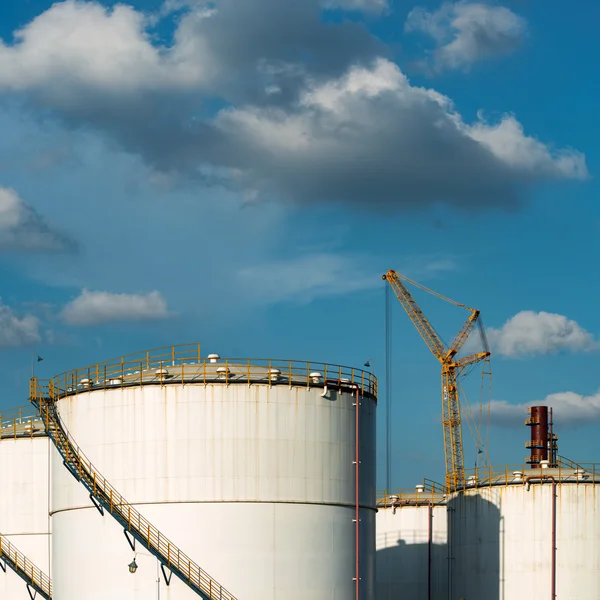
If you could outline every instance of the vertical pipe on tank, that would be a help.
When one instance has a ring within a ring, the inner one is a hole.
[[[556,600],[556,554],[557,550],[556,545],[556,494],[557,489],[555,479],[552,482],[552,551],[551,574],[551,600]]]
[[[549,423],[548,446],[548,453],[551,466],[555,467],[557,464],[557,445],[555,439],[553,427],[553,410],[550,406],[549,411]]]
[[[431,600],[432,588],[432,575],[431,571],[432,561],[432,532],[433,510],[433,503],[430,501],[428,505],[428,589],[427,600]]]
[[[359,499],[359,437],[359,390],[357,385],[356,387],[355,414],[355,495],[355,600],[359,600],[360,592],[360,581],[359,538],[359,514],[360,510]]]

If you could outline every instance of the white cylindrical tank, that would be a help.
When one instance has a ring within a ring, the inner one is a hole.
[[[598,543],[600,536],[600,473],[595,469],[549,469],[508,469],[502,474],[488,474],[468,480],[466,489],[453,494],[448,500],[451,562],[451,600],[478,598],[493,600],[532,599],[597,600],[600,577],[600,553]]]
[[[362,600],[374,599],[375,521],[375,380],[369,373],[318,364],[281,361],[226,361],[215,356],[186,362],[180,349],[174,348],[165,361],[147,353],[140,362],[128,358],[55,378],[52,383],[58,394],[57,411],[70,434],[101,474],[147,519],[238,599],[245,600],[347,600],[355,594],[355,430],[355,385],[359,386],[359,486],[360,490],[359,567]],[[189,600],[199,597],[174,576],[168,586],[156,560],[137,544],[135,553],[129,546],[121,527],[108,514],[101,516],[84,489],[56,459],[52,489],[53,508],[54,594],[58,600],[144,599]],[[130,575],[128,565],[134,557],[138,570]]]
[[[2,492],[0,496],[0,533],[21,553],[45,573],[49,575],[50,571],[51,542],[49,508],[49,492],[50,440],[45,434],[43,425],[36,411],[31,406],[0,412],[0,475],[2,482]],[[27,600],[29,597],[25,582],[7,567],[6,572],[0,569],[0,598],[14,600]]]
[[[434,487],[421,485],[415,490],[402,490],[395,493],[381,495],[378,501],[378,510],[376,519],[376,600],[446,600],[448,595],[447,524],[446,499],[442,491]]]

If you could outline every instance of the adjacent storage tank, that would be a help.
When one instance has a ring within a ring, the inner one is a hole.
[[[0,496],[0,533],[24,555],[46,574],[50,574],[50,541],[49,492],[50,440],[45,434],[43,425],[34,408],[27,406],[0,413],[0,473],[2,484],[2,492]],[[0,569],[0,598],[10,600],[29,599],[26,583],[7,567],[6,571]]]
[[[130,503],[222,585],[241,600],[348,600],[355,597],[355,574],[358,567],[361,600],[374,599],[375,499],[375,427],[376,383],[373,375],[353,369],[314,363],[261,360],[225,360],[213,355],[201,359],[198,346],[183,346],[144,353],[61,375],[50,382],[64,426],[95,466]],[[137,545],[134,553],[120,527],[109,515],[101,516],[82,487],[56,457],[52,489],[53,510],[54,592],[58,600],[97,600],[198,599],[182,582],[174,577],[168,586],[157,562]],[[359,400],[358,554],[356,550],[356,394]],[[134,555],[138,570],[132,575],[127,568]]]
[[[441,486],[426,482],[412,490],[402,490],[392,494],[385,493],[380,495],[377,505],[378,509],[376,521],[376,600],[448,600],[448,580],[446,496]]]
[[[465,489],[453,494],[448,500],[452,600],[468,599],[507,600],[526,598],[545,600],[597,600],[600,577],[600,555],[598,544],[600,537],[600,473],[595,465],[580,466],[572,463],[556,468],[539,468],[532,470],[526,465],[501,471],[481,470],[470,475]]]

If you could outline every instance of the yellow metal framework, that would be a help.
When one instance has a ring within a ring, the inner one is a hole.
[[[83,484],[93,498],[103,509],[108,511],[127,532],[159,560],[164,567],[168,569],[205,600],[236,600],[235,596],[229,592],[200,567],[145,518],[119,494],[91,463],[72,439],[62,424],[55,406],[55,398],[50,395],[50,388],[40,384],[36,378],[31,378],[30,400],[39,410],[47,432],[63,459],[65,466],[76,479]]]
[[[377,508],[384,508],[406,506],[422,506],[441,505],[446,503],[447,491],[444,486],[434,481],[428,479],[424,479],[422,484],[414,488],[403,488],[388,490],[377,491]]]
[[[51,600],[52,596],[52,583],[49,577],[37,567],[11,543],[7,540],[4,536],[0,535],[0,559],[2,562],[2,569],[6,565],[12,569],[27,585],[30,588],[36,592],[46,600]]]
[[[25,406],[0,412],[0,439],[16,439],[46,436],[43,423],[38,411],[32,406]]]
[[[442,404],[442,415],[446,472],[445,477],[445,485],[448,490],[456,489],[464,484],[464,458],[458,384],[458,378],[467,366],[473,365],[488,358],[491,354],[487,351],[469,355],[457,360],[456,356],[466,341],[478,321],[480,312],[448,298],[393,270],[389,270],[382,278],[387,281],[431,352],[441,364]],[[466,310],[470,313],[468,318],[447,348],[406,287],[405,281],[441,299]]]
[[[216,382],[228,384],[260,384],[317,387],[333,383],[342,388],[346,385],[353,389],[357,386],[363,396],[377,397],[377,380],[372,373],[350,367],[314,362],[289,360],[233,358],[219,359],[201,358],[199,344],[188,344],[155,349],[129,355],[59,374],[49,381],[49,390],[53,399],[98,389],[110,389],[140,385],[159,385],[167,383],[182,383],[208,384]]]
[[[556,467],[545,468],[538,466],[532,468],[528,463],[505,465],[500,467],[486,466],[466,470],[466,488],[473,487],[484,487],[522,483],[526,480],[542,480],[550,475],[558,481],[567,483],[588,484],[600,483],[600,463],[576,463],[559,455]]]

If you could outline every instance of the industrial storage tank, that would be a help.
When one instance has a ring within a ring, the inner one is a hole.
[[[483,598],[494,600],[529,598],[559,598],[563,600],[597,600],[600,577],[600,553],[598,547],[600,536],[600,470],[598,465],[575,463],[558,455],[552,420],[548,421],[548,406],[534,406],[529,409],[530,415],[525,424],[531,427],[531,439],[525,444],[531,451],[524,464],[500,469],[489,467],[467,472],[465,487],[450,496],[448,502],[452,600]]]
[[[361,600],[374,599],[375,521],[375,430],[376,380],[371,374],[350,368],[298,361],[221,359],[217,354],[202,358],[198,345],[150,351],[63,374],[51,380],[49,388],[64,427],[93,464],[118,492],[160,531],[237,598],[244,600],[345,600],[356,597],[357,574]],[[169,574],[139,543],[131,548],[121,526],[105,511],[103,517],[84,488],[55,457],[52,487],[53,516],[54,592],[59,600],[142,599],[185,600],[199,597],[182,582]]]
[[[0,412],[0,475],[2,482],[2,492],[0,496],[0,536],[21,555],[20,561],[27,559],[46,574],[50,574],[51,540],[49,494],[50,441],[46,435],[42,421],[33,407],[26,406]],[[0,581],[0,598],[14,600],[29,598],[25,582],[1,560]]]
[[[444,487],[429,480],[425,480],[413,490],[402,490],[380,493],[377,504],[378,508],[376,520],[376,600],[448,600],[448,565],[446,497]]]

